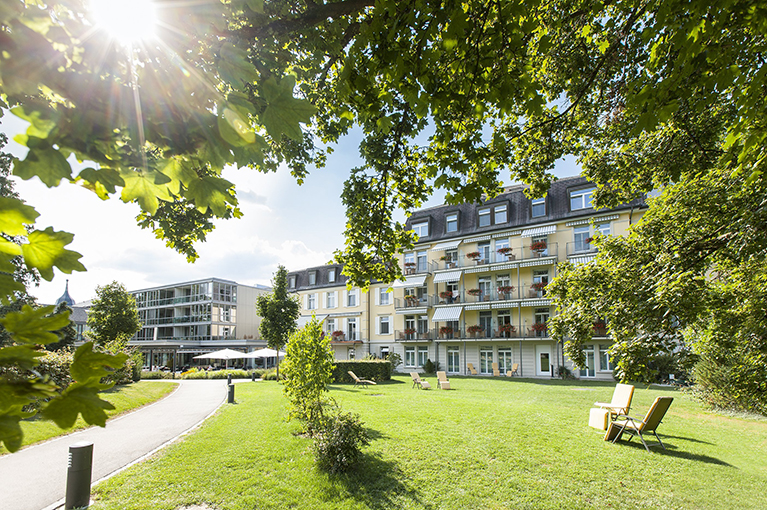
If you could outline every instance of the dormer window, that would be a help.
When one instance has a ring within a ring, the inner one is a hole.
[[[508,222],[508,207],[505,203],[501,205],[496,205],[493,210],[494,212],[494,222],[496,225]]]
[[[419,238],[425,237],[429,237],[429,227],[428,222],[422,222],[416,223],[412,225],[412,229]]]
[[[308,281],[309,285],[316,285],[316,277],[317,275],[316,271],[310,271],[308,275]]]
[[[584,189],[570,192],[570,205],[571,211],[582,209],[591,208],[592,206],[592,195],[596,188],[587,188],[589,189]]]
[[[545,198],[546,197],[532,200],[532,216],[533,218],[545,216],[546,214],[546,207]]]
[[[294,275],[290,275],[288,279],[288,282],[289,288],[293,289],[296,288],[296,276]]]
[[[446,215],[446,232],[449,233],[458,231],[458,213],[452,213]]]
[[[491,211],[489,207],[485,207],[487,208],[482,208],[478,210],[478,226],[481,227],[489,226],[491,223],[491,214],[490,216]]]
[[[328,271],[328,282],[330,283],[334,283],[336,280],[336,268],[330,268]]]

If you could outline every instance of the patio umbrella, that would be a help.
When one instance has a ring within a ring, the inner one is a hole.
[[[263,348],[251,352],[244,355],[244,358],[250,359],[255,358],[274,358],[278,355],[278,351],[271,349],[267,348]],[[279,355],[281,359],[285,356],[285,352],[280,351]]]
[[[210,353],[199,355],[194,357],[194,359],[221,359],[225,360],[225,365],[228,369],[228,360],[233,359],[240,359],[245,357],[244,353],[230,349],[222,349],[224,350],[215,351]]]

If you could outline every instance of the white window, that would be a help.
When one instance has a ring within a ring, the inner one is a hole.
[[[308,294],[307,299],[307,310],[313,310],[317,308],[317,294],[315,293],[311,293],[313,294]]]
[[[478,226],[481,227],[488,226],[491,224],[490,213],[490,208],[483,208],[478,210]]]
[[[295,275],[291,275],[290,277],[289,275],[288,282],[289,288],[294,289],[296,286],[296,277]]]
[[[334,268],[330,268],[328,271],[328,282],[330,283],[334,283],[336,280],[336,269]]]
[[[326,330],[327,334],[332,335],[333,332],[336,331],[336,320],[334,319],[327,319],[326,326]]]
[[[379,319],[379,335],[389,335],[391,332],[391,316],[381,316],[377,319]]]
[[[335,291],[331,291],[326,293],[326,308],[336,308],[336,293]]]
[[[378,304],[383,306],[390,305],[391,303],[391,295],[388,291],[387,293],[387,288],[383,287],[382,287],[378,289],[379,302]]]
[[[428,237],[429,233],[428,222],[417,223],[412,225],[412,229],[418,237]]]
[[[347,307],[356,307],[357,305],[357,290],[352,290],[354,291],[349,291],[347,295]]]
[[[309,285],[315,285],[316,283],[316,271],[311,271],[308,276],[309,278]]]
[[[586,241],[590,239],[590,226],[582,226],[578,227],[573,227],[574,252],[578,252],[587,251],[590,249],[590,242]]]
[[[571,210],[576,210],[588,208],[592,208],[592,195],[595,189],[596,188],[589,188],[570,192],[570,202]]]
[[[458,213],[452,213],[446,215],[446,232],[448,233],[453,232],[457,232],[458,228]]]
[[[411,346],[405,346],[405,358],[404,363],[406,367],[416,367],[415,358],[415,347]]]
[[[596,225],[595,228],[595,234],[606,236],[608,236],[611,234],[611,230],[610,223],[608,222],[606,223],[601,223]]]
[[[493,374],[493,369],[492,365],[493,361],[493,350],[491,346],[484,346],[480,348],[480,373],[485,374]]]
[[[458,373],[460,368],[460,360],[459,347],[455,346],[451,346],[447,348],[447,369],[448,373]]]
[[[611,345],[603,344],[599,344],[600,371],[609,371],[613,370],[613,366],[608,352]]]
[[[477,250],[480,254],[480,259],[479,259],[481,263],[491,263],[490,252],[490,242],[481,242],[483,243],[478,243]]]
[[[500,224],[508,222],[508,209],[506,204],[501,205],[494,206],[494,224]]]
[[[428,347],[424,346],[420,346],[417,348],[418,358],[418,365],[419,367],[423,367],[428,359]]]
[[[427,251],[419,251],[416,255],[416,266],[417,264],[416,271],[419,272],[427,272]]]
[[[546,209],[545,198],[546,197],[532,200],[532,216],[533,218],[537,217],[541,217],[546,215]]]

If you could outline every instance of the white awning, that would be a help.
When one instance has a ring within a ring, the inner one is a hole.
[[[433,280],[434,283],[458,281],[461,277],[462,271],[458,270],[459,271],[453,271],[440,273],[436,274]]]
[[[413,276],[407,277],[405,281],[398,281],[393,284],[392,288],[401,288],[422,287],[427,277],[425,274],[420,276]]]
[[[449,307],[437,308],[432,318],[432,322],[436,322],[455,321],[459,320],[463,308],[459,306],[457,307]]]
[[[431,251],[442,251],[456,249],[462,242],[461,238],[456,240],[448,241],[436,244],[431,249]]]
[[[556,225],[551,225],[547,226],[539,227],[523,230],[521,234],[521,238],[530,237],[541,236],[551,234],[556,232]]]
[[[567,261],[575,265],[585,264],[590,262],[596,258],[596,256],[594,255],[589,255],[587,256],[570,257]]]
[[[302,328],[307,325],[310,321],[312,317],[311,315],[307,316],[301,316],[296,320],[298,328]],[[327,316],[328,315],[316,315],[317,320],[320,324],[324,321]]]

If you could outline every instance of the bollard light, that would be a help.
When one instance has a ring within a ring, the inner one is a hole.
[[[229,383],[228,388],[228,403],[233,404],[235,401],[235,389],[234,391],[235,386]]]
[[[90,491],[92,471],[92,465],[93,443],[89,442],[81,442],[73,444],[69,448],[69,456],[65,504],[65,510],[88,507],[90,502]]]
[[[251,373],[251,379],[254,383],[256,379],[256,374],[255,371]]]
[[[232,376],[233,375],[229,374],[227,376],[227,382],[230,386],[232,382]]]

